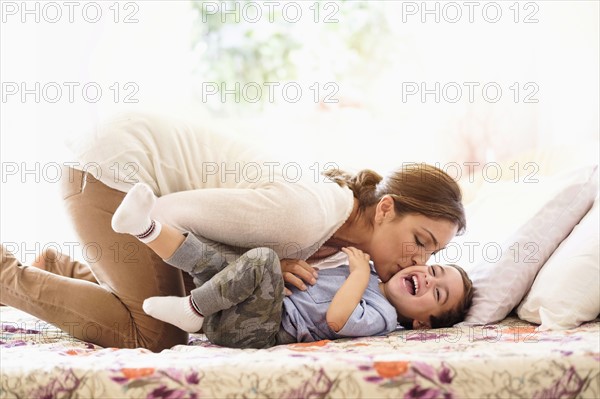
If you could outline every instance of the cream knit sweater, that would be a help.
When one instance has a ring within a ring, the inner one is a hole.
[[[91,134],[71,146],[75,159],[75,168],[90,172],[111,188],[126,192],[137,181],[148,183],[158,197],[153,217],[182,231],[189,231],[214,241],[237,247],[247,248],[261,246],[271,247],[283,258],[307,259],[347,220],[353,206],[353,196],[350,190],[302,168],[296,162],[287,162],[263,154],[248,144],[211,129],[201,122],[141,113],[127,113],[118,116],[97,127]]]

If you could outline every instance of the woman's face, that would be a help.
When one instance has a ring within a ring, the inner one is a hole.
[[[393,207],[394,203],[392,197],[384,197],[377,206],[374,223],[374,228],[369,247],[366,251],[371,257],[378,275],[384,283],[400,270],[410,266],[425,264],[431,255],[443,249],[457,233],[458,228],[456,224],[443,219],[433,219],[420,214],[407,214],[397,217]]]

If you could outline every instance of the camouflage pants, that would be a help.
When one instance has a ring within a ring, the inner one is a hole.
[[[209,244],[188,233],[185,241],[171,258],[164,261],[191,274],[197,286],[191,293],[193,300],[204,317],[203,329],[208,339],[218,345],[239,348],[264,348],[283,343],[293,342],[288,334],[281,330],[281,320],[284,292],[284,285],[278,256],[270,248],[256,248],[248,251],[239,256],[233,251],[218,245]]]

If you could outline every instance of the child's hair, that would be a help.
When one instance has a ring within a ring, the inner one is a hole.
[[[438,317],[430,316],[431,328],[439,328],[450,327],[464,320],[465,317],[472,303],[473,295],[473,285],[471,280],[463,268],[455,264],[447,264],[447,266],[451,266],[458,270],[462,278],[464,292],[464,296],[455,308]]]
[[[458,270],[462,278],[464,293],[463,297],[456,307],[437,317],[432,315],[430,317],[431,328],[438,328],[451,327],[459,322],[463,321],[472,303],[474,293],[472,281],[462,267],[455,264],[448,264],[445,266],[451,266]],[[400,324],[407,329],[412,329],[412,320],[401,320]]]

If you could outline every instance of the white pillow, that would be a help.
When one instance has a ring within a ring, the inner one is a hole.
[[[598,190],[598,165],[590,167],[585,167],[547,180],[542,184],[521,188],[517,185],[513,185],[510,195],[506,195],[502,204],[492,201],[495,207],[480,206],[479,214],[483,216],[487,213],[493,214],[491,220],[478,221],[479,226],[488,225],[485,240],[479,241],[470,233],[467,240],[479,242],[481,248],[491,245],[499,254],[494,262],[480,258],[472,268],[466,267],[475,287],[473,303],[463,324],[485,324],[494,323],[503,319],[519,304],[532,285],[536,275],[546,261],[591,207]],[[535,207],[536,202],[530,197],[532,187],[544,193],[542,204],[528,221],[521,210],[521,203],[529,211]],[[493,221],[500,218],[505,219],[498,222],[500,234],[496,240],[492,239],[496,227]],[[505,235],[510,229],[513,234]],[[467,217],[472,218],[468,212]]]
[[[524,320],[539,324],[541,329],[568,329],[577,327],[582,323],[596,318],[600,312],[600,236],[599,201],[598,196],[592,208],[564,241],[560,245],[538,274],[529,292],[517,309],[518,316]]]

